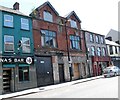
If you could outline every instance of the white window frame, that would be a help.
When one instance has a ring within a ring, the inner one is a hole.
[[[22,49],[23,53],[30,53],[31,52],[30,43],[30,38],[24,37],[22,37]],[[24,39],[28,39],[29,40],[29,44],[24,44]],[[25,52],[24,47],[29,47],[29,52],[28,50],[26,51]]]
[[[29,19],[23,18],[21,18],[21,29],[28,30],[29,30]],[[25,22],[26,22],[26,23],[25,24]],[[24,26],[25,26],[25,27],[24,28]]]
[[[5,14],[4,17],[4,26],[9,27],[13,27],[13,16],[11,15]],[[7,17],[11,17],[11,20],[6,19]],[[11,26],[7,23],[11,23],[12,25]]]
[[[91,48],[91,55],[94,56],[95,56],[95,47],[93,45]]]
[[[97,56],[101,56],[101,50],[99,46],[97,49]]]
[[[4,50],[6,52],[14,52],[14,40],[14,36],[8,35],[4,35]],[[11,51],[7,51],[5,48],[6,48],[5,44],[12,44],[13,44],[13,50]],[[6,38],[7,37],[12,37],[13,39],[13,43],[7,43],[9,42],[6,43],[5,37]]]

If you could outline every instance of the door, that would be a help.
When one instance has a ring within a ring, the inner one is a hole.
[[[37,61],[35,62],[37,77],[37,83],[38,87],[41,86],[50,85],[54,83],[53,78],[53,70],[52,66],[51,57],[36,57]]]
[[[57,65],[59,66],[59,79],[60,83],[61,83],[65,82],[64,73],[64,65],[62,64]]]
[[[74,79],[79,79],[80,77],[79,64],[78,63],[74,63]]]
[[[11,69],[9,68],[3,68],[3,92],[6,93],[11,92]]]

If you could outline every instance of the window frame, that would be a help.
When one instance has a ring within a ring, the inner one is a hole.
[[[70,35],[70,49],[77,50],[81,50],[81,43],[80,36],[72,35]],[[77,46],[78,46],[78,47],[77,48]]]
[[[31,46],[30,42],[30,38],[28,37],[22,37],[22,52],[24,53],[31,53],[31,50],[30,46]],[[28,39],[29,40],[29,44],[25,44],[23,43],[23,39]],[[27,51],[23,50],[24,48],[24,46],[27,47],[29,47],[30,52],[29,50],[29,52],[25,52]]]
[[[57,38],[56,34],[57,36],[56,32],[48,30],[42,30],[40,31],[41,35],[41,43],[43,47],[48,47],[57,48]],[[48,43],[46,43],[46,41],[48,38]],[[50,40],[52,40],[52,46],[50,41]]]
[[[97,55],[95,53],[95,46],[91,46],[91,55],[93,56]],[[93,53],[94,53],[94,54],[93,55]]]
[[[53,14],[52,16],[51,12],[44,10],[43,13],[43,18],[44,20],[49,22],[53,22]]]
[[[7,27],[12,27],[10,28],[14,27],[13,22],[13,16],[8,14],[4,14],[4,26]],[[8,17],[11,17],[12,20],[5,19]],[[10,25],[7,23],[11,23],[11,25]]]
[[[14,52],[14,40],[14,36],[10,35],[4,35],[4,52]],[[5,47],[6,42],[5,37],[12,37],[13,39],[13,43],[6,43],[9,44],[13,44],[13,50],[11,51],[9,51],[5,50],[6,46]]]
[[[29,19],[26,18],[21,18],[21,29],[23,29],[23,30],[30,30],[30,28],[29,28]],[[24,21],[27,21],[27,23],[24,23]],[[27,28],[23,27],[26,26]],[[25,20],[23,21],[23,20]]]
[[[101,48],[99,47],[97,47],[97,56],[101,56]],[[99,49],[99,50],[98,51],[98,49]]]
[[[94,42],[94,38],[92,33],[90,33],[89,36],[90,42]]]
[[[25,67],[19,66],[18,71],[19,73],[19,82],[25,82],[30,81],[30,71],[28,66],[23,66]],[[26,80],[25,76],[25,73],[27,73],[23,71],[26,70],[27,70],[28,75],[26,76],[28,76]],[[20,77],[21,77],[20,74],[20,70],[22,73],[22,80]]]
[[[71,27],[74,28],[78,28],[77,23],[75,20],[71,19],[70,22]]]

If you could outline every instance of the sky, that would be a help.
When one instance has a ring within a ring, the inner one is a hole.
[[[80,19],[82,21],[81,26],[82,29],[90,31],[96,33],[100,34],[105,35],[110,31],[110,29],[118,30],[118,4],[119,0],[49,0],[49,1],[59,14],[59,15],[63,17],[72,11],[76,11],[75,12]],[[7,7],[12,8],[14,3],[17,2],[19,2],[20,6],[20,11],[25,14],[29,15],[31,12],[33,8],[37,8],[38,7],[48,0],[0,0],[0,5],[3,6]]]

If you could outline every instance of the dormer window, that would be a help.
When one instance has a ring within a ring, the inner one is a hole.
[[[45,22],[46,21],[53,22],[53,17],[51,13],[47,11],[44,11],[43,14]]]
[[[76,28],[77,28],[77,24],[75,20],[72,20],[70,21],[71,27]]]

